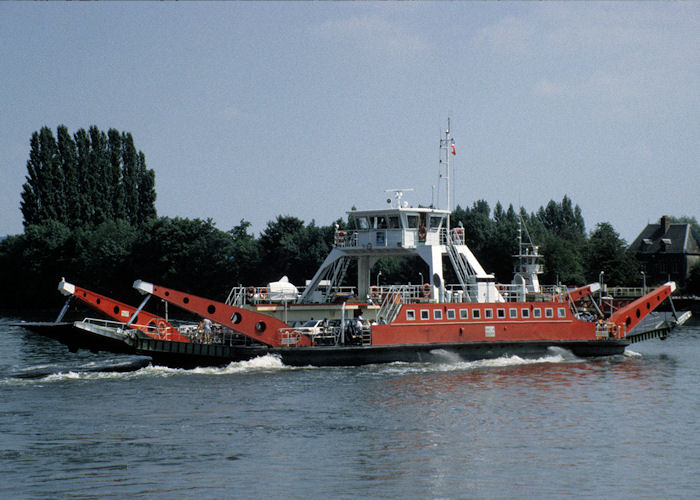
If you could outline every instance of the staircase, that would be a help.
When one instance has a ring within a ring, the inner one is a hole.
[[[469,277],[473,275],[463,257],[456,248],[451,238],[447,237],[446,240],[446,245],[447,252],[460,284],[463,290],[465,297],[469,297],[468,286]]]

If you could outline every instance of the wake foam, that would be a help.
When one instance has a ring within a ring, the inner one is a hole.
[[[121,364],[113,371],[109,371],[109,363],[102,365],[97,369],[90,363],[80,367],[62,367],[54,365],[43,365],[39,367],[35,367],[29,372],[17,373],[1,382],[6,383],[54,383],[63,381],[120,379],[125,380],[177,376],[226,375],[237,374],[274,372],[297,369],[284,365],[278,356],[268,354],[254,359],[238,362],[232,362],[225,366],[219,367],[204,367],[192,369],[183,369],[149,365],[126,372]]]
[[[515,355],[507,355],[496,358],[465,361],[455,353],[439,349],[431,351],[431,355],[436,359],[432,362],[422,363],[392,363],[387,366],[387,370],[399,373],[439,372],[488,369],[540,364],[554,364],[580,360],[568,350],[556,347],[551,347],[548,354],[538,358],[525,358]]]

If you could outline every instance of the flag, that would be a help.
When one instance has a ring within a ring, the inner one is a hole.
[[[454,144],[451,144],[451,151],[453,155],[456,155],[456,149]]]

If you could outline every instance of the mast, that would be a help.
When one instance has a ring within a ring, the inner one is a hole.
[[[445,158],[443,163],[442,154],[440,156],[440,164],[445,164],[445,175],[446,195],[447,209],[449,213],[447,217],[447,229],[448,235],[450,228],[451,204],[450,169],[450,154],[455,155],[455,141],[450,135],[450,119],[448,116],[448,123],[444,138],[440,138],[440,147],[441,153],[444,151]],[[440,177],[442,177],[442,173],[440,171]]]

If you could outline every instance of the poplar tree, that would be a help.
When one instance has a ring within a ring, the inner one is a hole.
[[[108,149],[109,163],[105,164],[104,186],[105,192],[106,202],[109,207],[109,211],[111,215],[110,219],[126,219],[124,207],[124,193],[122,181],[122,142],[120,133],[114,129],[108,129]]]
[[[124,132],[122,135],[122,176],[124,199],[124,205],[125,215],[129,223],[134,226],[138,225],[138,184],[137,173],[138,155],[133,142],[132,134]]]
[[[113,212],[110,205],[105,201],[109,199],[105,188],[106,180],[106,172],[109,167],[109,162],[107,148],[107,136],[95,126],[91,126],[89,130],[90,141],[89,170],[88,174],[94,181],[89,197],[94,208],[94,217],[92,222],[94,226],[112,218]]]
[[[140,226],[149,220],[156,217],[155,200],[156,200],[155,181],[155,174],[154,170],[146,168],[145,155],[139,151],[137,159],[137,188],[138,198],[137,221]]]
[[[23,185],[23,190],[21,194],[21,199],[20,206],[23,216],[23,222],[25,227],[30,225],[37,224],[41,221],[40,206],[41,202],[40,179],[42,175],[42,170],[39,152],[39,136],[38,132],[34,132],[31,136],[29,158],[27,162],[27,170],[26,181]]]
[[[80,179],[78,174],[77,161],[76,144],[71,137],[66,126],[62,125],[57,128],[57,143],[58,153],[63,180],[63,195],[62,214],[61,221],[70,228],[81,227],[82,221],[80,210]]]
[[[85,129],[81,128],[75,133],[76,153],[76,169],[78,177],[80,180],[80,188],[77,200],[79,218],[81,225],[89,226],[93,226],[95,206],[93,198],[93,194],[96,180],[93,175],[94,173],[90,166],[90,138]]]

